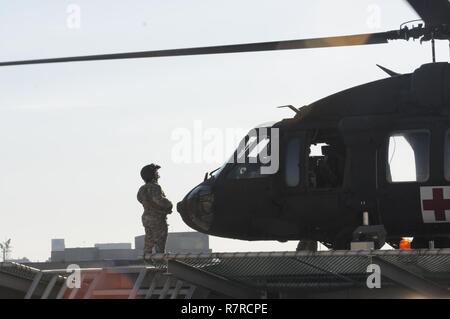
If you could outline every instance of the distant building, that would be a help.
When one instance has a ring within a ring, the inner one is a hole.
[[[63,239],[52,239],[51,242],[51,251],[64,251],[65,247],[65,240]]]
[[[28,258],[24,257],[23,258],[15,259],[7,259],[7,262],[22,263],[30,263],[30,260]]]
[[[166,253],[179,253],[183,254],[192,253],[209,253],[212,251],[209,247],[209,236],[198,232],[176,232],[172,233],[169,233],[166,245]],[[145,235],[135,237],[135,247],[139,254],[142,257],[144,245],[144,241]]]
[[[104,244],[95,244],[95,247],[99,249],[100,250],[109,250],[128,249],[132,249],[132,244],[130,243],[108,243]]]
[[[96,261],[119,260],[134,260],[142,258],[144,245],[144,236],[137,236],[135,239],[135,249],[132,249],[132,243],[109,243],[95,244],[94,247],[70,248],[65,247],[64,239],[52,239],[52,248],[50,262],[85,262]],[[203,234],[196,232],[178,232],[176,233],[169,233],[166,248],[167,253],[208,253],[212,251],[209,248],[209,239],[208,235]]]
[[[126,243],[122,244],[96,244],[95,247],[70,248],[66,248],[62,251],[51,251],[51,262],[74,262],[87,261],[110,260],[133,260],[138,258],[136,250],[132,249],[130,243]]]

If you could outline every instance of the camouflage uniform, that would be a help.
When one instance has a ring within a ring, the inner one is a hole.
[[[144,256],[153,252],[154,246],[156,253],[164,253],[168,230],[167,218],[167,214],[170,214],[172,210],[172,204],[165,196],[160,186],[155,182],[148,182],[139,189],[137,196],[138,201],[144,206],[144,212],[142,216],[142,222],[146,233],[145,237]]]

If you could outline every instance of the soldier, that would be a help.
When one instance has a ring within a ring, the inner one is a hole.
[[[142,216],[142,222],[145,229],[145,234],[144,259],[149,259],[155,247],[155,253],[164,253],[167,236],[168,232],[167,215],[172,212],[172,204],[165,196],[158,182],[159,177],[158,170],[160,166],[154,164],[150,164],[142,168],[141,173],[142,178],[146,184],[140,187],[137,196],[138,201],[144,206],[144,212]]]

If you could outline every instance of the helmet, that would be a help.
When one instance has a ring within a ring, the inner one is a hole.
[[[154,164],[149,164],[151,165],[144,166],[141,171],[140,174],[142,178],[145,182],[152,181],[150,180],[154,179],[156,171],[160,168],[162,168],[158,165]]]

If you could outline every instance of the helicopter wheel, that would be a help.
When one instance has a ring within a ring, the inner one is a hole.
[[[300,240],[298,244],[296,250],[297,251],[309,251],[314,252],[318,251],[318,243],[317,241],[307,240]]]

